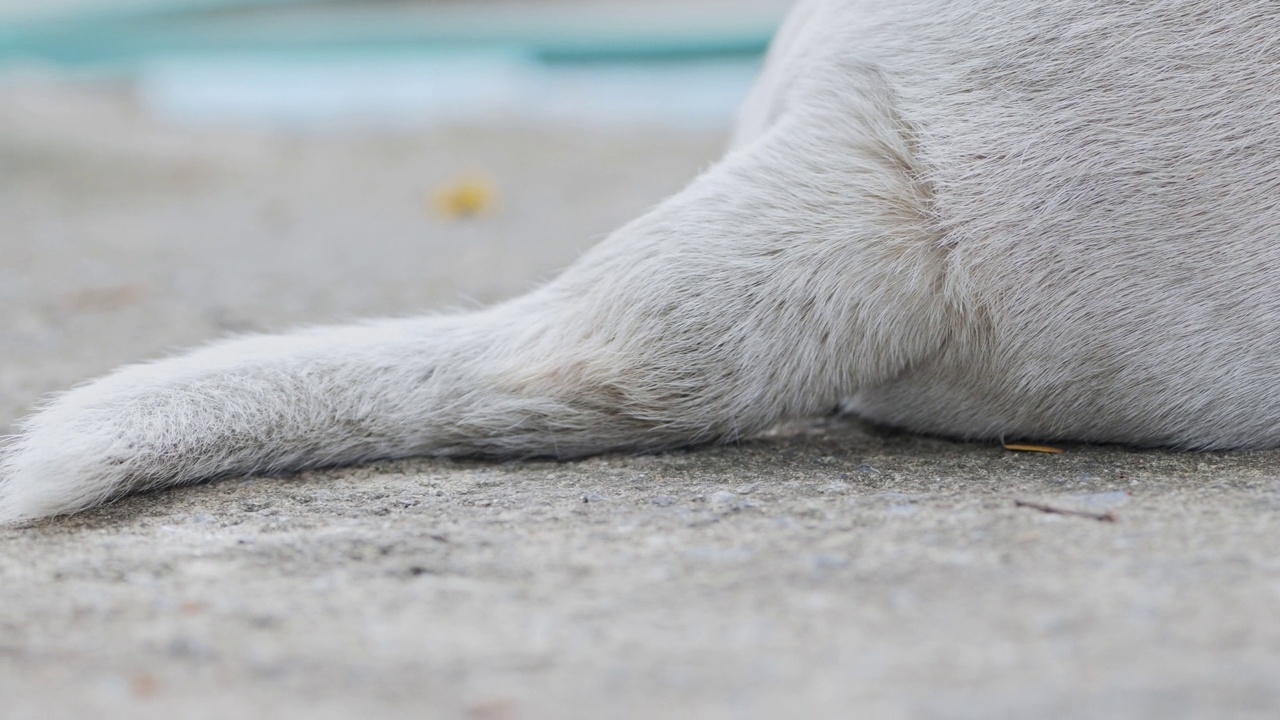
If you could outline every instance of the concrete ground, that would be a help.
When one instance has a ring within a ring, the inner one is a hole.
[[[496,463],[414,460],[283,477],[241,479],[137,497],[81,515],[0,530],[0,716],[7,718],[107,717],[774,718],[1211,718],[1280,716],[1280,487],[1278,453],[1184,454],[1072,445],[1061,455],[1027,454],[876,430],[850,419],[818,419],[740,445],[640,457],[615,455],[568,463]],[[490,301],[517,293],[568,262],[590,242],[678,187],[715,156],[721,138],[656,131],[609,132],[501,127],[396,133],[342,132],[302,136],[264,130],[165,127],[149,120],[119,91],[29,84],[0,89],[0,433],[43,395],[134,360],[231,332]],[[438,217],[430,199],[439,186],[480,174],[501,193],[493,213],[465,222]],[[1017,507],[1016,499],[1114,516],[1114,522]]]

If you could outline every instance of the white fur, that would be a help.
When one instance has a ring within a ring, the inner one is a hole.
[[[522,298],[474,314],[393,320],[223,341],[181,357],[128,367],[58,397],[30,419],[0,464],[0,521],[75,511],[130,491],[215,477],[411,455],[573,456],[614,449],[653,449],[741,437],[785,418],[845,406],[875,421],[960,437],[1066,439],[1196,448],[1262,447],[1280,445],[1280,4],[1258,0],[894,0],[807,0],[782,30],[725,158],[677,196],[616,233],[550,284]]]

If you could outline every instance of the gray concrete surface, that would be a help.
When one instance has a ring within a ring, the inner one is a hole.
[[[833,417],[795,424],[745,444],[644,457],[608,456],[571,463],[493,463],[417,460],[275,478],[247,478],[138,497],[74,517],[0,529],[0,713],[5,718],[105,717],[758,718],[1169,718],[1274,717],[1280,714],[1280,490],[1276,453],[1187,454],[1076,446],[1055,457],[898,434]],[[0,433],[43,395],[115,366],[235,330],[488,301],[513,294],[563,265],[595,238],[670,192],[714,156],[721,138],[517,127],[294,136],[263,130],[165,127],[142,117],[124,92],[30,84],[0,88]],[[497,213],[450,224],[432,216],[427,199],[436,186],[470,172],[485,172],[502,191]],[[1111,523],[1015,507],[1016,498],[1116,515]]]

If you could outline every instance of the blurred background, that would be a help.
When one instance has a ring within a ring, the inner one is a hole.
[[[202,122],[249,121],[299,126],[347,123],[385,125],[514,119],[582,123],[652,124],[702,128],[724,127],[748,88],[769,39],[790,2],[785,0],[5,0],[0,3],[0,72],[9,77],[43,73],[129,80],[144,108],[161,116]]]

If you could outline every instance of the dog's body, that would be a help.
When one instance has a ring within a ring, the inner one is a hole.
[[[253,471],[274,471],[408,455],[574,456],[615,449],[645,450],[741,437],[782,419],[845,406],[875,421],[964,438],[1026,437],[1207,448],[1280,446],[1280,13],[1280,5],[1250,0],[1154,0],[1150,2],[987,0],[809,0],[798,7],[781,32],[725,159],[667,202],[619,231],[549,284],[528,295],[473,314],[388,321],[228,340],[181,357],[132,366],[63,395],[30,419],[0,468],[0,521],[73,511],[133,490]]]

